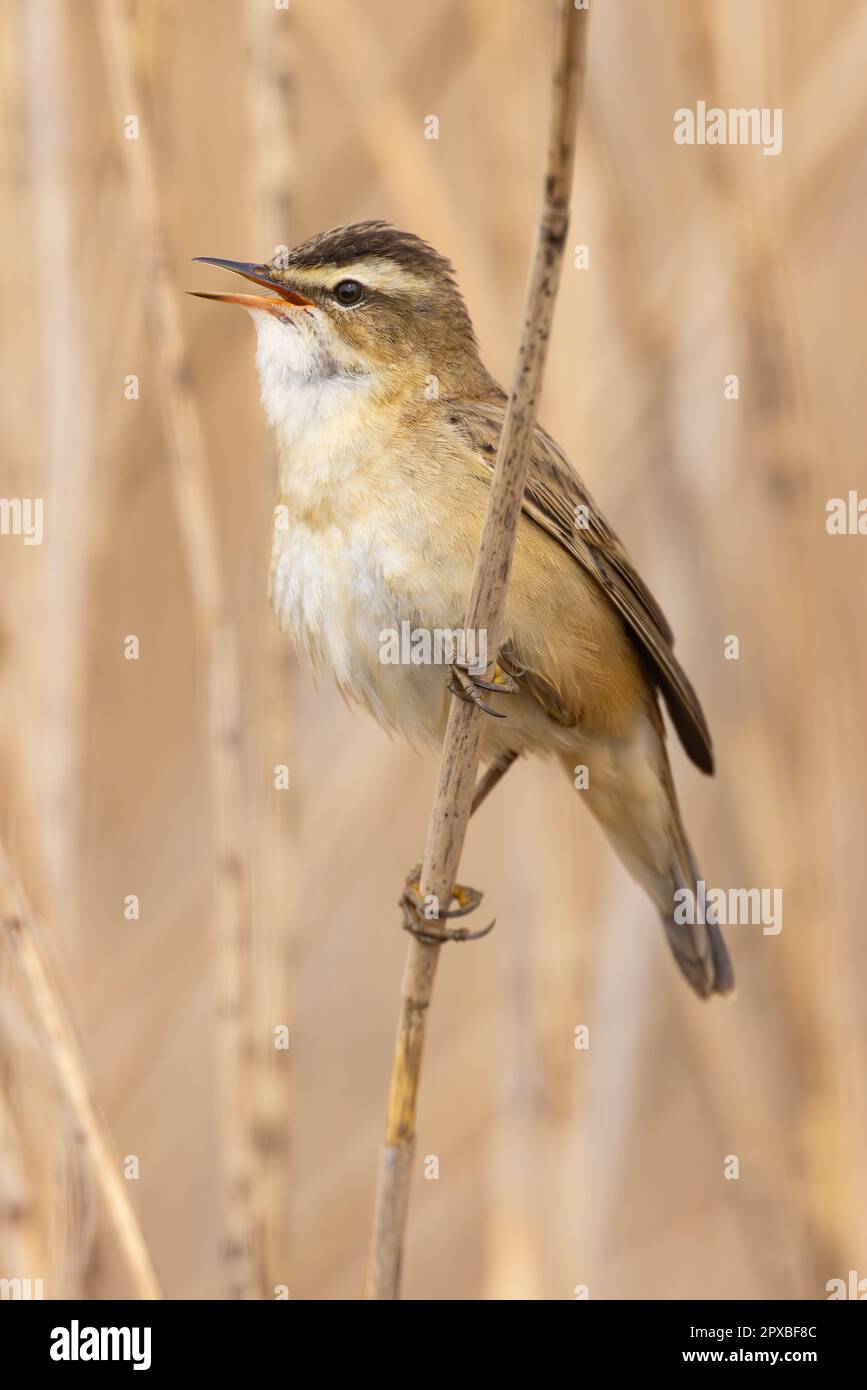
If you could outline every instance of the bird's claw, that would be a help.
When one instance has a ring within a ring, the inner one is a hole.
[[[421,865],[417,865],[409,872],[399,902],[404,918],[403,929],[425,944],[440,945],[448,942],[478,940],[490,933],[496,923],[494,919],[484,928],[471,933],[466,927],[444,928],[440,931],[434,931],[427,926],[427,922],[464,917],[479,907],[483,894],[474,888],[454,884],[448,907],[438,909],[435,917],[429,919],[425,914],[425,903],[420,892]]]
[[[510,674],[500,665],[495,664],[490,681],[473,672],[467,664],[458,662],[452,665],[450,678],[447,682],[447,688],[452,694],[465,701],[474,704],[485,713],[496,718],[506,718],[505,713],[495,710],[482,698],[481,691],[503,694],[512,694],[517,692],[519,687]]]

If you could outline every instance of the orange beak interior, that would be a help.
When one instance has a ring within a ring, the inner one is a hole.
[[[188,291],[192,295],[219,302],[235,304],[248,308],[264,310],[271,313],[284,309],[288,305],[303,308],[313,306],[313,301],[279,283],[272,276],[268,267],[260,264],[237,262],[218,258],[200,257],[194,259],[199,262],[224,268],[276,292],[270,296],[194,291]]]

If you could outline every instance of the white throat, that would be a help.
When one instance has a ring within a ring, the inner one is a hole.
[[[323,326],[315,322],[296,326],[278,320],[270,313],[254,310],[250,312],[257,332],[256,365],[260,381],[261,400],[268,420],[277,433],[282,452],[328,452],[349,442],[348,431],[359,427],[358,410],[373,387],[373,376],[349,370],[349,363],[338,356],[340,345],[324,339]]]

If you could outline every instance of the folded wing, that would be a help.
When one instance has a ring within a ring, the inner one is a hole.
[[[543,430],[536,427],[523,502],[524,514],[563,547],[601,587],[623,620],[644,661],[648,675],[660,691],[683,746],[695,765],[710,774],[714,765],[710,733],[696,693],[673,653],[673,634],[663,612],[633,566],[626,551],[597,508],[566,456]],[[450,402],[450,421],[486,468],[492,474],[505,411],[503,405],[469,402]]]

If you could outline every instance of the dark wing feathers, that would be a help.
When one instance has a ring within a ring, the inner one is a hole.
[[[650,676],[660,690],[684,748],[695,764],[705,772],[713,772],[713,752],[709,730],[695,691],[673,653],[673,634],[662,610],[634,568],[622,544],[606,522],[562,451],[543,430],[536,428],[522,507],[526,515],[568,551],[604,590],[636,642]],[[486,467],[492,472],[505,408],[493,403],[450,402],[449,419]]]

